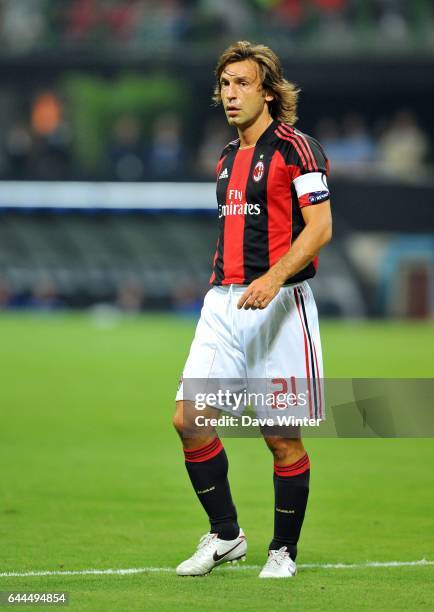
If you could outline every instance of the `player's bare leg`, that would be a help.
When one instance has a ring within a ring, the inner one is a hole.
[[[173,424],[181,439],[184,449],[191,450],[201,447],[209,443],[216,438],[217,434],[214,428],[210,426],[198,426],[195,421],[198,415],[208,418],[216,418],[220,415],[217,410],[207,406],[204,410],[198,411],[193,401],[176,401],[176,409],[173,418]]]
[[[275,466],[286,466],[296,462],[306,454],[306,450],[300,437],[292,438],[273,436],[264,436],[264,439],[267,445],[273,454]]]
[[[274,457],[274,472],[273,476],[275,497],[274,516],[274,535],[269,547],[269,555],[268,560],[259,576],[263,578],[292,577],[296,572],[295,560],[297,553],[297,546],[304,518],[309,492],[309,486],[310,466],[309,459],[298,431],[294,430],[286,437],[264,435],[265,440]]]
[[[222,444],[213,427],[199,426],[195,422],[198,414],[206,418],[218,417],[218,411],[208,407],[199,413],[191,401],[177,401],[173,423],[183,443],[186,468],[197,496],[208,516],[210,523],[210,532],[202,537],[195,553],[177,567],[177,575],[203,575],[210,572],[216,565],[244,557],[247,547],[244,534],[238,525],[236,509],[232,500],[228,478],[228,460]]]

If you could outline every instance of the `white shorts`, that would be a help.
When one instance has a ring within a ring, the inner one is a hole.
[[[237,302],[247,286],[242,285],[214,286],[206,294],[200,318],[184,369],[181,383],[175,400],[195,400],[191,392],[192,386],[185,383],[189,380],[237,380],[255,390],[262,387],[275,394],[283,392],[296,394],[293,414],[302,417],[324,420],[324,403],[322,383],[323,367],[317,309],[310,285],[306,281],[296,285],[283,287],[269,305],[263,310],[251,310],[237,309]],[[308,390],[304,403],[298,396]],[[274,415],[276,406],[272,408]]]

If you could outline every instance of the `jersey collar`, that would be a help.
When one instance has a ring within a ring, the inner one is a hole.
[[[271,123],[262,134],[259,138],[256,144],[261,144],[268,141],[273,135],[279,124],[276,120],[272,119],[274,120]]]

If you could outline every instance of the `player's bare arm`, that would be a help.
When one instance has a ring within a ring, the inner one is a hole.
[[[302,209],[303,217],[306,225],[287,253],[280,258],[264,275],[256,279],[249,285],[237,304],[238,309],[264,309],[269,305],[287,279],[294,275],[304,268],[311,262],[325,244],[330,241],[332,234],[332,220],[329,200],[314,206],[307,206]]]

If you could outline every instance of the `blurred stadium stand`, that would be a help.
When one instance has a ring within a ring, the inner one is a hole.
[[[1,0],[2,25],[0,32],[1,45],[12,52],[28,52],[54,49],[71,50],[98,46],[102,50],[143,51],[150,53],[172,50],[182,44],[184,50],[191,52],[195,45],[214,52],[215,48],[241,35],[288,47],[346,49],[370,47],[374,41],[377,48],[403,47],[418,48],[429,39],[433,18],[433,6],[431,0],[280,0],[61,0]]]
[[[226,126],[222,111],[211,106],[214,63],[223,46],[241,37],[270,44],[282,57],[287,77],[302,87],[298,127],[321,140],[331,159],[335,238],[321,256],[321,274],[313,281],[322,313],[333,316],[432,316],[434,312],[433,246],[434,162],[434,7],[430,0],[177,0],[0,0],[0,308],[85,307],[103,302],[130,311],[167,308],[182,312],[197,311],[207,284],[216,236],[212,182],[219,151],[233,136]]]
[[[131,309],[163,307],[167,308],[177,301],[181,291],[189,289],[194,280],[194,297],[192,307],[206,285],[209,275],[209,246],[215,242],[215,232],[206,217],[178,215],[174,217],[160,214],[136,215],[94,213],[85,215],[67,213],[51,214],[36,214],[8,213],[0,224],[0,269],[16,296],[15,306],[27,306],[32,300],[32,294],[39,285],[49,279],[56,291],[55,306],[62,304],[75,307],[86,306],[97,303],[114,303],[120,299],[124,290],[137,290],[137,304],[131,304]]]
[[[217,235],[213,183],[18,183],[2,182],[0,196],[0,302],[4,308],[28,308],[87,307],[96,304],[113,304],[124,310],[169,309],[181,312],[195,312],[200,306],[210,274],[211,262]],[[392,182],[378,183],[335,179],[331,182],[334,193],[334,241],[321,255],[320,273],[313,282],[321,311],[324,315],[351,317],[392,315],[421,317],[432,316],[434,240],[429,234],[434,186],[428,182],[424,187]],[[416,193],[420,195],[415,220],[409,212],[409,203]]]

